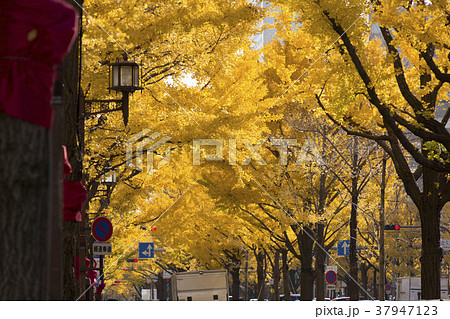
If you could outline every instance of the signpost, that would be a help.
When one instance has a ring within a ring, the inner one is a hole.
[[[336,274],[338,270],[336,269],[339,267],[335,266],[326,266],[325,271],[325,273],[329,271],[329,270],[333,270]]]
[[[108,241],[111,237],[113,232],[113,227],[111,222],[108,218],[104,217],[99,217],[94,220],[94,221],[92,225],[92,234],[95,239],[100,242],[104,242]]]
[[[349,254],[350,240],[342,240],[344,241],[340,241],[337,245],[337,255],[340,256],[348,256]]]
[[[336,291],[337,275],[338,267],[336,266],[332,266],[328,265],[325,269],[325,280],[327,284],[326,285],[327,292],[327,296],[331,298],[335,297]],[[333,282],[333,272],[336,279],[333,284],[328,283],[330,282]]]
[[[112,244],[110,243],[94,242],[93,245],[93,254],[96,255],[111,255],[112,253]]]
[[[154,258],[154,243],[139,243],[139,258]]]
[[[100,271],[99,278],[98,282],[103,282],[104,278],[104,255],[112,253],[112,247],[110,243],[104,243],[111,238],[113,231],[113,227],[111,221],[107,218],[102,216],[95,219],[92,225],[91,231],[93,236],[99,243],[94,243],[93,246],[94,254],[99,255],[99,267]],[[97,252],[95,250],[97,246]]]
[[[326,272],[325,277],[326,282],[330,285],[334,285],[336,283],[337,279],[337,273],[332,270],[330,270]]]

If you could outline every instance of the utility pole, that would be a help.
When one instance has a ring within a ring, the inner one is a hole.
[[[246,251],[246,255],[245,272],[245,280],[244,297],[244,301],[248,301],[248,276],[249,258],[249,253],[247,249]]]
[[[385,242],[384,238],[385,222],[385,199],[386,177],[386,164],[387,160],[385,155],[383,155],[382,164],[382,172],[380,188],[381,189],[380,194],[380,200],[379,223],[379,246],[380,244],[379,251],[379,300],[384,302],[385,298]]]

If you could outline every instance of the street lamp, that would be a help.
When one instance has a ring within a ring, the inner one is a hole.
[[[81,94],[79,127],[82,153],[84,153],[84,142],[85,118],[100,114],[104,114],[116,111],[122,111],[124,124],[126,126],[128,122],[129,112],[129,95],[138,90],[144,89],[140,85],[140,66],[138,63],[127,61],[127,55],[124,53],[123,60],[108,64],[109,70],[108,90],[122,93],[122,99],[96,99],[84,100]],[[116,182],[117,177],[115,172],[109,165],[106,169],[107,174],[101,176],[101,183],[105,185],[107,194]],[[85,232],[90,229],[85,226],[87,219],[83,218],[82,223],[82,227],[80,231],[80,243],[85,241],[86,236]],[[79,256],[82,261],[84,257],[86,248],[80,245],[80,251]],[[89,241],[93,240],[91,236]]]
[[[109,63],[109,70],[110,78],[109,83],[110,85],[109,90],[114,90],[122,92],[133,92],[137,90],[142,89],[139,85],[139,64],[132,62],[126,60],[118,62],[113,63]]]
[[[128,55],[124,54],[124,60],[108,64],[109,68],[109,85],[108,90],[111,91],[111,90],[122,93],[122,99],[101,100],[97,99],[85,100],[85,115],[86,117],[94,115],[112,112],[121,110],[123,115],[123,120],[126,127],[129,115],[129,94],[131,94],[135,91],[144,89],[140,85],[140,78],[139,74],[140,70],[140,64],[126,60]]]

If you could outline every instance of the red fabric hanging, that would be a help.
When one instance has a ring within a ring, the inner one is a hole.
[[[74,221],[81,222],[82,218],[81,212],[87,199],[87,190],[81,181],[75,181],[63,180],[63,204],[64,208],[63,215],[63,221]],[[72,171],[72,170],[67,154],[67,150],[65,146],[63,146],[64,162],[64,176],[69,175]]]
[[[0,112],[49,129],[51,125],[53,112],[51,106],[54,72],[54,66],[60,64],[64,56],[72,45],[78,31],[78,20],[77,15],[73,8],[68,4],[58,0],[1,0],[0,5],[1,18],[0,26]]]
[[[87,198],[87,191],[85,186],[79,181],[74,181],[64,180],[64,214],[63,221],[74,221],[81,222],[82,218],[81,211],[83,208]]]
[[[90,285],[93,285],[96,281],[97,275],[97,271],[95,270],[89,270],[85,272],[87,276],[90,280]],[[85,258],[85,262],[86,268],[89,268],[91,263],[89,259],[86,256]]]
[[[63,144],[62,148],[63,147],[64,165],[64,176],[66,176],[72,173],[72,170],[71,165],[68,159],[68,156],[66,147]]]
[[[95,294],[97,295],[101,295],[103,290],[104,289],[106,285],[102,279],[101,282],[97,288],[96,286],[96,290]]]

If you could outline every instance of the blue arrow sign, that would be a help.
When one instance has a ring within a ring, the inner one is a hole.
[[[139,243],[139,258],[154,258],[154,243]]]
[[[342,240],[344,241],[340,241],[337,245],[337,255],[340,256],[348,256],[349,254],[349,252],[350,240]]]

